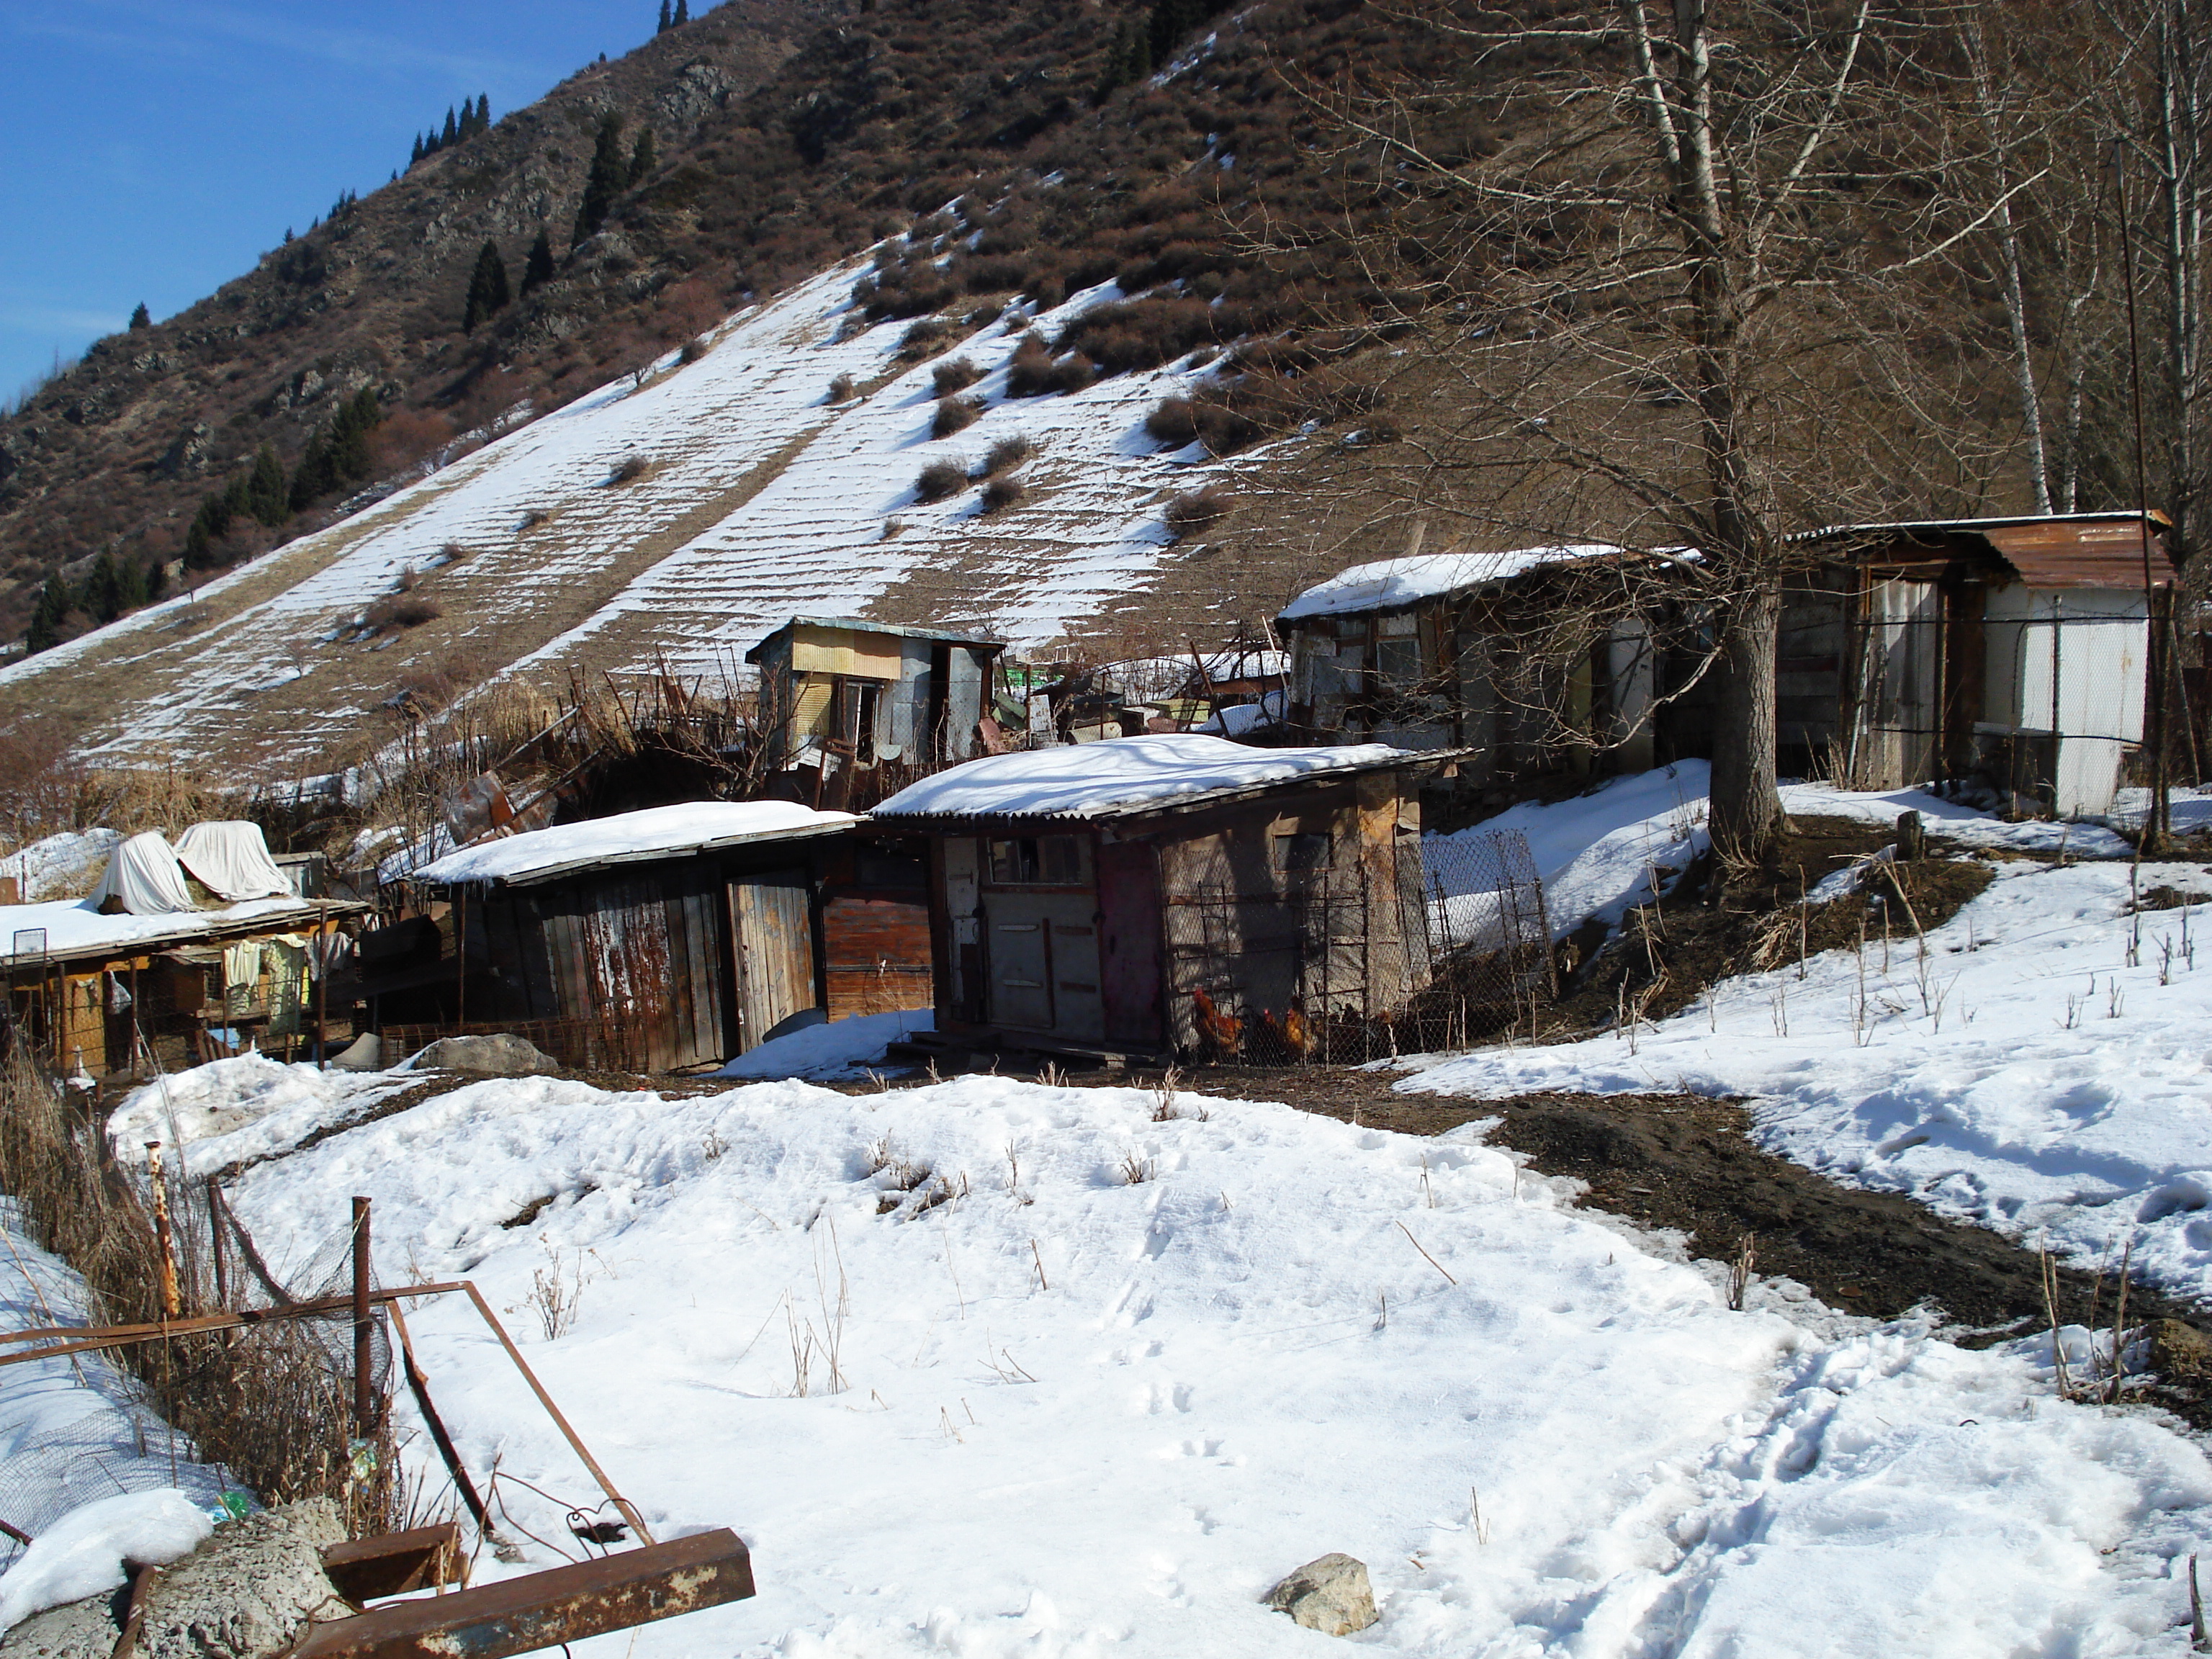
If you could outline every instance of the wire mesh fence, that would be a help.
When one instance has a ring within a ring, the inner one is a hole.
[[[1528,1024],[1556,990],[1542,886],[1524,835],[1511,831],[1472,831],[1399,842],[1390,868],[1319,868],[1285,886],[1244,891],[1228,883],[1206,884],[1170,901],[1170,965],[1176,1002],[1194,1006],[1198,1048],[1211,1058],[1261,1063],[1353,1063],[1389,1054],[1456,1049]]]

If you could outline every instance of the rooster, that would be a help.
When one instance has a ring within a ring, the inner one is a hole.
[[[1243,1021],[1237,1017],[1223,1012],[1203,987],[1193,989],[1198,1031],[1216,1058],[1234,1060],[1241,1051]]]

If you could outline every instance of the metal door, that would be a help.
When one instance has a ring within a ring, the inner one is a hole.
[[[805,872],[793,870],[750,877],[729,884],[738,977],[738,1026],[737,1052],[749,1050],[771,1036],[795,1016],[815,1012],[817,1006],[810,884]]]

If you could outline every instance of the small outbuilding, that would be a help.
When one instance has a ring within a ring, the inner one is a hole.
[[[924,772],[987,752],[981,725],[993,713],[994,670],[1005,643],[980,635],[840,617],[794,617],[745,653],[760,672],[759,707],[766,771],[792,793],[817,807],[842,807],[887,793]]]
[[[571,1066],[642,1073],[717,1065],[776,1036],[842,1014],[910,1006],[927,996],[927,926],[919,862],[857,837],[855,817],[782,801],[694,803],[620,814],[481,842],[422,866],[409,878],[426,913],[443,918],[427,957],[443,981],[432,1019],[383,1025],[388,1048],[474,1029],[514,1030]]]
[[[1459,776],[1470,787],[1552,772],[1638,772],[1662,762],[1707,754],[1694,679],[1656,645],[1653,618],[1639,611],[1672,567],[1666,557],[1595,543],[1490,552],[1419,552],[1353,567],[1302,592],[1278,617],[1275,626],[1291,657],[1288,730],[1312,739],[1383,742],[1407,750],[1470,749]],[[1578,630],[1559,626],[1563,617],[1610,618]]]
[[[1381,744],[1261,749],[1200,734],[1161,734],[989,757],[918,781],[876,809],[873,824],[927,838],[938,1044],[1150,1060],[1243,1052],[1264,1030],[1285,1050],[1315,1053],[1335,1023],[1388,1019],[1427,982],[1429,951],[1418,793],[1422,780],[1460,757],[1411,754]]]
[[[368,907],[356,902],[303,900],[270,855],[261,829],[250,823],[206,823],[187,828],[173,846],[159,832],[137,835],[115,846],[94,892],[84,899],[0,906],[0,964],[14,1029],[62,1069],[94,1077],[159,1067],[173,1070],[255,1046],[289,1053],[331,1035],[329,980],[344,973],[353,931]],[[342,994],[336,1010],[343,1024],[350,1000]]]
[[[1778,668],[1778,716],[1785,769],[1829,772],[1856,787],[1891,788],[1938,780],[1980,779],[2014,806],[2068,816],[2107,812],[2146,729],[2146,667],[2154,609],[2163,617],[2176,577],[2160,514],[2121,512],[1846,526],[1800,539],[1812,568],[1794,580],[1785,610]]]

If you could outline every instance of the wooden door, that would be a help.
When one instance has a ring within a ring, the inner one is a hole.
[[[1057,896],[1048,902],[1046,914],[1054,1034],[1074,1042],[1098,1042],[1105,1036],[1097,916],[1090,896]]]
[[[1042,896],[1007,893],[986,896],[989,1020],[994,1024],[1022,1030],[1049,1030],[1054,1024],[1047,914]]]
[[[738,1024],[735,1051],[744,1053],[777,1034],[793,1017],[818,1011],[810,882],[805,871],[794,870],[746,877],[728,884],[737,964]]]
[[[1097,861],[1101,928],[1100,970],[1103,1030],[1109,1039],[1156,1046],[1164,1040],[1161,1015],[1161,904],[1157,857],[1150,844],[1112,843],[1100,846]]]

